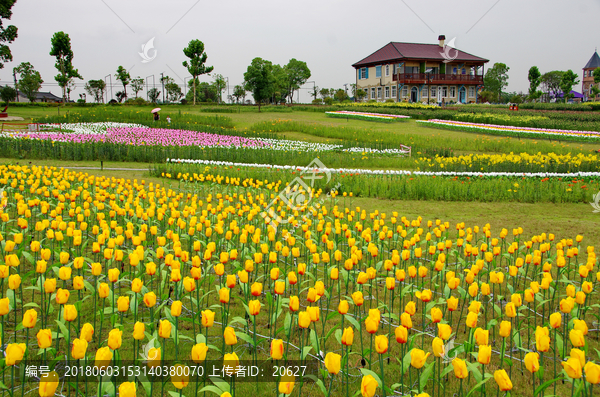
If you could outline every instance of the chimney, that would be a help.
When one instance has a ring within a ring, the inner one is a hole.
[[[445,44],[445,35],[441,35],[438,37],[439,45],[439,46],[443,48]]]

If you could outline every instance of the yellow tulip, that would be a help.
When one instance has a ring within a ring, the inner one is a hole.
[[[122,333],[123,331],[119,329],[113,329],[109,332],[108,341],[108,345],[112,350],[116,350],[120,348],[122,343]]]
[[[486,365],[490,363],[491,357],[491,345],[482,345],[480,346],[479,347],[478,358],[478,362],[484,365]]]
[[[39,388],[38,392],[39,392],[40,397],[50,397],[54,396],[59,383],[58,374],[54,371],[50,371],[52,372],[47,372],[40,376]]]
[[[200,343],[193,346],[191,353],[192,360],[196,363],[200,363],[204,361],[206,358],[208,347],[205,343]]]
[[[119,387],[119,397],[136,397],[136,383],[134,382],[123,382]]]
[[[525,355],[525,356],[524,360],[526,368],[529,372],[534,373],[538,371],[540,367],[539,360],[539,354],[535,352],[530,352]]]
[[[501,391],[507,391],[512,390],[513,386],[511,381],[508,375],[505,370],[498,370],[494,372],[494,378],[499,387]]]
[[[189,369],[185,366],[180,364],[176,364],[171,370],[172,375],[171,376],[171,380],[173,384],[177,389],[181,390],[189,384]]]
[[[172,325],[170,321],[166,319],[162,320],[161,320],[159,324],[159,328],[158,332],[160,337],[165,338],[165,339],[170,338],[172,329]]]
[[[362,378],[361,385],[361,393],[362,397],[373,397],[375,394],[376,390],[378,386],[378,383],[373,376],[369,375],[367,375]]]
[[[455,377],[458,379],[463,379],[467,378],[469,373],[466,365],[465,361],[462,360],[458,358],[456,358],[451,361],[454,371]]]
[[[339,373],[341,369],[341,355],[334,353],[330,352],[326,354],[324,361],[325,366],[330,374],[331,374],[335,375]]]
[[[443,357],[445,353],[445,349],[444,340],[438,337],[437,337],[433,339],[432,343],[432,347],[433,353],[435,357]]]
[[[226,327],[224,331],[224,335],[225,343],[229,346],[237,344],[237,337],[233,328],[231,327]]]
[[[73,359],[80,359],[84,358],[87,350],[88,344],[88,342],[84,339],[80,339],[78,338],[73,340],[73,344],[71,353]]]
[[[215,312],[214,312],[210,310],[205,310],[201,312],[201,316],[202,326],[207,327],[212,327],[214,323]]]
[[[425,353],[424,351],[417,348],[413,348],[410,353],[411,359],[411,364],[414,368],[419,369],[423,367],[428,357],[431,353]]]
[[[570,357],[568,360],[561,362],[568,376],[573,379],[580,379],[582,376],[582,369],[581,364],[579,359],[575,357]]]
[[[352,328],[348,327],[344,329],[342,334],[341,343],[346,346],[352,346],[354,337],[354,332]]]
[[[40,329],[37,334],[36,337],[37,337],[38,345],[40,349],[44,349],[50,347],[52,344],[52,333],[50,329]]]
[[[283,355],[284,349],[283,341],[280,339],[273,339],[271,343],[270,353],[271,357],[275,360],[279,360],[282,359]]]

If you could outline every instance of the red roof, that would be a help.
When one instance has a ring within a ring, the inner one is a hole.
[[[356,68],[389,62],[408,60],[428,60],[443,61],[446,59],[443,55],[445,50],[437,44],[402,43],[400,42],[391,42],[382,48],[365,58],[352,65]],[[488,62],[487,59],[481,58],[451,47],[446,47],[450,56],[457,61]]]

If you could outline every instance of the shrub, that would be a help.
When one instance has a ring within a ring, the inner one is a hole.
[[[323,100],[319,98],[312,100],[312,104],[317,105],[321,105],[323,102]]]
[[[325,104],[328,105],[332,105],[333,103],[333,98],[330,97],[326,97],[324,100]]]

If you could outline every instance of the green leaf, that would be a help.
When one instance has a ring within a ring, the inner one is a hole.
[[[292,322],[291,316],[289,312],[287,312],[284,321],[284,326],[285,334],[289,336],[290,335],[291,325],[291,320]]]
[[[402,374],[403,374],[409,369],[411,362],[411,358],[410,351],[406,353],[402,360]]]
[[[317,379],[316,382],[317,385],[321,391],[326,397],[327,395],[327,390],[322,380],[321,379]]]
[[[215,386],[206,386],[199,390],[199,394],[201,392],[211,392],[219,396],[224,393],[221,390]]]
[[[494,376],[490,375],[492,374],[486,373],[485,379],[481,380],[476,386],[471,389],[467,395],[467,397],[468,397],[474,392],[480,389],[482,385],[486,383],[486,382]]]
[[[543,391],[555,382],[560,380],[564,378],[563,377],[562,375],[552,380],[549,380],[543,383],[537,387],[534,394],[542,396],[543,395]]]
[[[337,329],[335,332],[335,337],[338,343],[341,345],[341,341],[342,335],[343,333],[341,329]]]
[[[63,337],[66,338],[68,334],[68,332],[67,328],[64,323],[58,320],[55,320],[55,321],[58,325],[61,330]]]
[[[355,328],[357,331],[361,327],[359,323],[353,316],[345,315],[345,319],[349,321]]]
[[[210,377],[210,379],[213,383],[218,388],[221,390],[221,394],[225,392],[230,392],[231,389],[229,383],[222,379],[217,377]]]
[[[422,387],[425,387],[435,367],[435,361],[426,365],[426,366],[422,371],[420,378],[420,380]]]
[[[244,333],[237,331],[235,333],[237,337],[243,340],[248,343],[252,346],[254,346],[254,339],[250,336]]]
[[[302,351],[302,359],[306,358],[306,357],[312,348],[312,346],[305,346]]]
[[[317,356],[319,353],[319,347],[318,345],[316,331],[315,333],[314,329],[311,329],[310,332],[310,339],[312,347],[315,349]]]
[[[478,364],[469,362],[470,361],[465,361],[466,364],[469,369],[470,372],[474,374],[473,375],[475,378],[477,382],[481,382],[482,378],[482,375],[479,369],[478,368]]]

